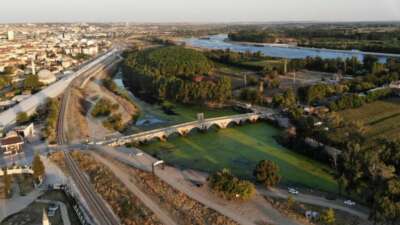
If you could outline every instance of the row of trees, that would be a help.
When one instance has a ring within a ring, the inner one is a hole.
[[[393,95],[393,91],[389,88],[385,88],[383,89],[377,90],[372,92],[368,92],[366,95],[354,94],[349,94],[341,96],[340,98],[330,103],[328,106],[330,110],[335,111],[343,110],[353,108],[357,108],[362,106],[365,104],[381,99],[386,98]]]
[[[339,180],[342,188],[348,192],[362,196],[365,201],[371,206],[370,217],[378,223],[392,225],[400,224],[400,141],[377,140],[378,144],[375,148],[368,148],[352,140],[344,150],[341,156],[339,171]]]
[[[227,50],[215,50],[207,51],[205,54],[209,59],[215,62],[233,66],[245,69],[260,71],[264,69],[264,66],[260,65],[256,65],[245,63],[248,62],[265,60],[271,58],[265,56],[260,52],[258,52],[252,53],[248,51],[246,52],[238,52],[232,51],[229,49],[225,49]]]
[[[268,31],[247,30],[242,30],[234,33],[230,33],[228,34],[228,38],[233,41],[251,42],[266,43],[275,43],[276,39],[275,35],[272,33]]]
[[[361,31],[357,28],[351,27],[342,27],[330,28],[315,26],[298,28],[294,27],[286,28],[284,27],[280,28],[272,27],[261,29],[248,29],[228,34],[229,39],[234,41],[255,42],[264,42],[273,43],[278,39],[290,38],[297,40],[299,46],[310,47],[334,49],[342,49],[351,50],[356,49],[364,51],[373,52],[396,53],[400,53],[400,40],[399,29],[392,30],[390,29],[385,30],[378,27],[371,26],[372,29]]]
[[[332,73],[343,72],[341,73],[352,75],[365,75],[369,73],[373,73],[374,74],[382,71],[384,66],[379,60],[376,56],[369,55],[365,55],[362,61],[355,57],[343,59],[342,58],[330,59],[324,59],[320,57],[307,57],[303,59],[294,59],[290,60],[288,66],[289,70],[298,70],[305,69],[314,71],[318,71]],[[394,60],[393,58],[388,60]]]
[[[45,125],[43,129],[43,134],[45,139],[46,138],[51,143],[55,143],[56,139],[56,129],[59,111],[60,103],[61,102],[57,99],[52,99],[50,97],[44,105],[39,111],[39,115],[44,119],[45,119]]]

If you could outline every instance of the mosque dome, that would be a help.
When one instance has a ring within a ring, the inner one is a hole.
[[[38,77],[39,81],[44,84],[48,84],[52,83],[56,81],[56,78],[54,74],[48,70],[41,70],[40,72],[39,70]]]

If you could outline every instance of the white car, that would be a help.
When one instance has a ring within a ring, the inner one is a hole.
[[[344,200],[344,204],[348,206],[354,206],[357,204],[355,202],[350,200],[346,200],[345,202]]]
[[[288,188],[288,192],[294,195],[298,195],[299,193],[300,192],[293,188]]]

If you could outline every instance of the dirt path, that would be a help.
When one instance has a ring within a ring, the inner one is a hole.
[[[182,171],[175,168],[167,166],[164,170],[157,170],[156,175],[168,184],[187,195],[191,198],[199,202],[208,207],[213,209],[239,223],[245,225],[255,225],[262,222],[266,222],[271,224],[288,225],[297,225],[298,223],[282,215],[265,200],[261,194],[257,194],[251,201],[236,203],[227,201],[217,198],[214,194],[210,193],[206,185],[200,188],[195,185],[187,179],[189,175],[186,171]],[[146,171],[151,171],[151,164],[157,160],[146,154],[139,156],[128,156],[127,152],[122,152],[112,148],[102,147],[100,150],[118,160],[125,163]],[[125,149],[126,151],[133,151]]]
[[[72,143],[78,143],[82,140],[89,138],[89,130],[88,125],[85,118],[86,113],[86,109],[84,108],[83,103],[84,99],[81,91],[75,88],[71,88],[69,104],[66,111],[66,120],[64,124],[66,131],[67,139]]]
[[[140,199],[142,203],[148,207],[157,217],[163,224],[168,225],[177,225],[177,223],[165,212],[150,198],[137,187],[131,180],[129,176],[129,174],[127,174],[117,166],[115,165],[111,162],[102,157],[97,154],[92,154],[95,158],[95,159],[103,164],[113,171],[114,175],[134,194]]]

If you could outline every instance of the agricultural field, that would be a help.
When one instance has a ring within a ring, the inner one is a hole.
[[[366,134],[367,138],[374,138],[385,137],[389,138],[396,139],[400,138],[400,98],[393,98],[391,99],[378,101],[368,104],[356,109],[351,109],[340,112],[340,114],[344,119],[346,121],[358,121],[362,122],[366,129]]]
[[[166,142],[152,142],[146,145],[139,147],[147,152],[160,158],[173,165],[184,168],[190,168],[208,172],[212,172],[224,168],[228,168],[236,175],[246,179],[253,179],[252,174],[253,169],[260,160],[267,159],[271,160],[278,164],[280,168],[280,172],[283,178],[283,184],[288,185],[295,185],[303,187],[308,187],[330,192],[336,192],[337,186],[329,168],[315,161],[298,154],[281,146],[275,141],[274,136],[279,135],[280,131],[272,126],[265,123],[258,123],[245,125],[233,128],[229,128],[216,131],[214,130],[204,133],[195,133],[191,134],[187,137],[172,137]]]

